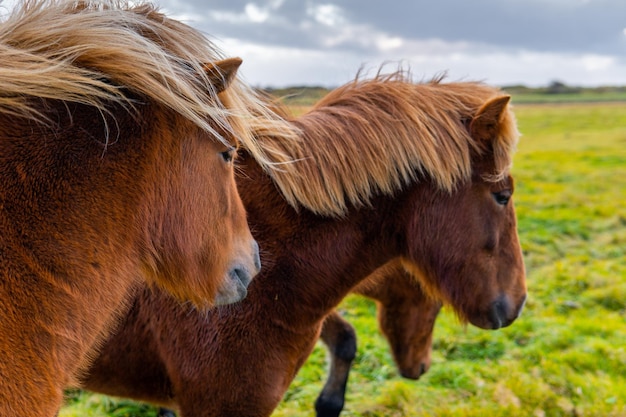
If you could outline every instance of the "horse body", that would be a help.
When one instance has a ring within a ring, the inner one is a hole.
[[[201,34],[160,14],[151,5],[127,6],[117,2],[35,1],[21,2],[0,27],[0,48],[4,56],[0,69],[0,228],[0,299],[3,307],[0,316],[0,416],[54,416],[61,404],[63,388],[75,383],[101,343],[127,309],[139,283],[147,281],[200,308],[241,300],[247,292],[246,286],[259,269],[258,248],[248,229],[244,209],[235,185],[232,158],[239,139],[258,151],[240,110],[261,103],[245,98],[248,90],[234,78],[240,59],[222,60]],[[199,46],[185,50],[185,43]]]
[[[129,290],[139,281],[142,255],[141,232],[135,213],[139,212],[149,175],[145,161],[139,158],[147,144],[138,130],[125,123],[119,125],[127,130],[129,138],[110,148],[112,154],[102,159],[102,148],[92,135],[100,130],[97,113],[84,108],[73,112],[74,121],[67,120],[70,116],[64,108],[59,111],[59,126],[71,126],[62,133],[27,121],[0,140],[0,152],[3,156],[0,174],[3,179],[2,200],[2,255],[0,293],[4,308],[0,330],[3,334],[1,375],[7,383],[2,393],[2,407],[15,405],[16,409],[2,409],[2,415],[54,415],[60,403],[61,387],[68,385],[102,332],[111,326],[115,313],[131,295]],[[1,126],[14,125],[4,115]],[[110,233],[119,228],[124,233]],[[18,410],[29,406],[29,411]]]
[[[253,230],[263,249],[264,271],[253,281],[246,301],[198,315],[155,292],[141,291],[119,331],[108,340],[83,383],[87,389],[178,408],[182,416],[269,416],[316,342],[325,316],[358,284],[390,260],[400,258],[429,294],[452,305],[461,317],[478,326],[493,329],[508,325],[519,315],[526,296],[523,265],[513,206],[509,201],[513,186],[508,170],[511,149],[517,135],[507,107],[508,97],[499,97],[497,91],[473,84],[462,86],[469,94],[452,97],[445,93],[450,86],[435,82],[422,87],[394,77],[349,85],[326,98],[311,113],[293,121],[303,138],[296,145],[280,142],[285,152],[298,161],[268,175],[251,157],[243,156],[238,184]],[[439,117],[452,119],[454,133],[450,134],[444,125],[428,125],[422,133],[441,143],[420,156],[410,154],[408,144],[428,140],[413,129]],[[449,159],[464,146],[467,166],[453,166]],[[412,106],[428,106],[425,117],[408,112]],[[436,104],[447,100],[452,107],[436,110]],[[463,136],[456,143],[445,142],[453,134]],[[429,88],[443,93],[439,96],[429,97]],[[395,101],[404,95],[410,95],[406,102]],[[289,170],[297,170],[297,174],[289,178]],[[475,102],[461,105],[463,99]]]

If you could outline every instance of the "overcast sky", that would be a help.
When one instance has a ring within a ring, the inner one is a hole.
[[[410,67],[415,78],[428,78],[445,71],[451,79],[481,80],[498,85],[524,84],[532,86],[544,85],[556,80],[575,85],[626,85],[626,0],[323,0],[162,0],[158,2],[166,13],[202,30],[229,55],[243,57],[242,74],[247,81],[256,86],[320,85],[336,86],[352,79],[360,67],[374,69],[385,62],[402,62]]]
[[[411,69],[415,79],[429,79],[446,71],[449,80],[479,80],[500,86],[518,84],[541,86],[557,81],[583,86],[626,85],[626,0],[286,0],[148,0],[160,5],[164,12],[201,30],[229,56],[239,56],[245,61],[240,72],[250,84],[262,87],[278,87],[300,85],[338,86],[352,79],[360,68],[373,71],[386,62],[392,70],[400,63]],[[2,8],[11,8],[16,0],[0,0]]]

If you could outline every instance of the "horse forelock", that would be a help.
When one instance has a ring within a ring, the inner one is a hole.
[[[423,83],[413,83],[405,72],[400,71],[390,74],[379,74],[371,79],[357,79],[331,92],[308,113],[292,121],[301,140],[281,140],[281,136],[261,131],[263,142],[274,141],[293,162],[270,173],[287,200],[295,208],[302,206],[316,213],[326,215],[343,215],[350,204],[356,206],[368,205],[371,198],[379,193],[391,194],[422,176],[429,176],[442,190],[453,191],[458,183],[469,179],[472,174],[472,155],[484,152],[484,147],[471,138],[464,121],[470,120],[487,100],[502,94],[497,89],[475,82],[443,83],[438,79]],[[496,181],[508,172],[518,135],[513,115],[508,109],[503,116],[498,136],[493,145],[496,173],[490,173],[490,180]]]
[[[147,3],[133,5],[124,1],[110,0],[24,0],[16,5],[0,27],[0,49],[3,59],[0,69],[0,112],[41,120],[45,117],[33,98],[38,98],[76,102],[96,107],[105,112],[110,104],[119,104],[132,110],[137,104],[129,94],[141,101],[151,101],[174,111],[219,138],[215,126],[232,133],[253,149],[258,146],[245,123],[247,108],[262,106],[261,101],[238,79],[220,95],[204,69],[206,64],[222,60],[224,55],[202,33],[159,12],[155,6]],[[240,122],[237,126],[230,125],[234,115]],[[226,96],[230,106],[225,106],[220,99]],[[267,118],[280,119],[267,111]]]

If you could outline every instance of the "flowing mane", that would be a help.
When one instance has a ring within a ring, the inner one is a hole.
[[[289,203],[295,207],[303,206],[319,214],[330,215],[342,215],[350,203],[357,206],[367,205],[372,196],[381,193],[391,194],[422,175],[430,176],[442,190],[452,191],[458,183],[469,179],[472,172],[472,153],[480,154],[486,150],[468,134],[468,126],[482,105],[489,99],[503,95],[498,89],[476,82],[443,83],[440,78],[424,83],[412,83],[406,72],[398,71],[391,74],[379,74],[370,80],[359,78],[331,92],[303,116],[291,120],[296,133],[301,137],[295,141],[262,128],[257,128],[257,134],[266,147],[276,147],[296,162],[284,165],[270,174]],[[508,172],[519,135],[513,114],[509,110],[504,114],[494,152],[496,169],[491,180],[496,181]],[[285,115],[286,109],[276,109]]]
[[[164,15],[153,5],[146,3],[135,4],[114,0],[23,0],[16,5],[6,19],[0,23],[0,52],[2,56],[0,67],[0,112],[28,118],[39,121],[45,120],[39,99],[48,99],[87,104],[107,113],[107,107],[114,103],[131,109],[138,104],[135,100],[149,100],[173,110],[219,138],[216,127],[234,133],[262,164],[266,161],[264,155],[250,131],[248,114],[251,109],[267,118],[277,131],[281,131],[283,120],[265,109],[265,105],[254,91],[237,78],[222,94],[216,91],[207,74],[206,66],[225,57],[202,33]]]

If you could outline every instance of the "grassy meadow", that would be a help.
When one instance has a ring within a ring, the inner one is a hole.
[[[516,105],[515,109],[522,137],[514,165],[516,184],[515,201],[528,276],[529,298],[522,316],[509,328],[487,331],[460,324],[449,309],[440,314],[435,330],[433,361],[430,370],[418,381],[405,380],[397,373],[387,345],[377,328],[375,306],[371,301],[355,296],[348,297],[339,309],[358,331],[358,353],[350,379],[344,417],[448,416],[452,417],[515,416],[626,416],[626,103],[595,104],[568,104]],[[277,417],[314,416],[313,404],[326,376],[326,351],[319,343],[273,416]],[[59,417],[156,416],[155,408],[80,392],[71,392]]]

